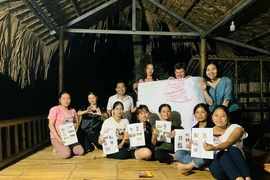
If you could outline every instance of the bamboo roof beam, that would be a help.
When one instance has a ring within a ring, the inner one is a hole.
[[[246,44],[252,41],[257,40],[270,34],[270,29],[260,34],[256,35],[251,39],[245,41],[244,44]]]
[[[59,31],[58,30],[54,25],[50,19],[43,11],[37,3],[33,0],[22,0],[24,3],[35,15],[49,30],[53,29],[56,33],[58,35],[59,35]]]
[[[204,38],[210,34],[214,31],[219,28],[224,24],[231,19],[241,11],[245,8],[249,6],[250,5],[256,1],[254,0],[246,0],[245,2],[240,5],[234,10],[230,13],[229,13],[224,17],[226,18],[224,18],[211,28],[205,33],[201,36],[201,39]]]
[[[248,45],[243,43],[228,39],[221,37],[214,37],[211,39],[213,39],[223,42],[227,43],[241,47],[252,50],[258,52],[268,55],[270,55],[270,52],[263,49]]]
[[[79,18],[80,14],[79,11],[75,2],[73,1],[75,0],[70,0],[75,12],[76,12],[76,13]]]
[[[173,12],[171,11],[167,8],[162,5],[154,0],[150,0],[148,1],[155,5],[159,8],[163,10],[171,15],[185,24],[198,32],[203,34],[204,32],[203,30],[196,26],[194,24],[180,16],[179,16]]]

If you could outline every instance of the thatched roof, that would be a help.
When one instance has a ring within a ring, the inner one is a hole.
[[[108,20],[107,18],[120,11],[132,7],[132,0],[0,0],[0,72],[7,74],[14,80],[19,82],[22,87],[29,84],[40,76],[46,79],[48,70],[53,53],[58,49],[59,43],[59,30],[61,26],[76,29],[107,27],[107,25],[99,22]],[[210,42],[212,40],[234,45],[235,46],[227,46],[228,52],[223,49],[225,47],[215,43],[215,51],[220,51],[245,55],[251,52],[256,52],[265,55],[270,55],[270,25],[269,21],[270,11],[270,3],[266,0],[141,0],[137,2],[137,7],[143,11],[151,30],[154,31],[159,27],[159,23],[166,23],[171,32],[179,32],[172,37],[183,43],[198,42],[202,38],[206,38]],[[236,29],[234,32],[230,32],[229,28],[233,19]],[[69,34],[66,38],[65,45],[72,36]],[[96,32],[104,33],[101,30]]]

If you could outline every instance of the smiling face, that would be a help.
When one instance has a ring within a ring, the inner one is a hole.
[[[91,105],[96,105],[97,103],[97,96],[96,96],[93,94],[89,94],[88,97],[88,101],[90,104]]]
[[[149,118],[149,112],[145,109],[141,109],[139,113],[138,112],[137,116],[141,123],[142,122],[146,122]]]
[[[69,94],[68,93],[64,93],[64,95],[63,93],[59,99],[59,103],[60,101],[61,106],[68,108],[71,102],[71,98]]]
[[[206,69],[206,74],[209,79],[211,79],[211,80],[216,78],[218,72],[217,67],[213,64],[209,64]]]
[[[119,95],[125,95],[126,89],[125,84],[120,82],[121,83],[117,83],[116,90]]]
[[[169,119],[171,115],[171,111],[169,107],[165,106],[163,107],[162,107],[159,113],[160,115],[161,120],[164,120],[169,121]]]
[[[121,118],[124,111],[124,108],[122,104],[117,102],[118,103],[113,109],[113,115],[117,117]]]
[[[213,113],[212,118],[214,124],[218,127],[222,128],[226,128],[229,121],[229,118],[226,112],[221,108],[217,108]]]
[[[175,76],[177,79],[182,78],[186,77],[185,76],[185,71],[182,67],[181,69],[175,69]]]
[[[200,122],[207,120],[208,113],[207,112],[203,107],[198,107],[195,112],[195,114],[194,114],[196,119]]]

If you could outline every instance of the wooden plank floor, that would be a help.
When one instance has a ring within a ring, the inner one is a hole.
[[[52,154],[52,146],[49,146],[0,171],[0,179],[5,179],[9,180],[14,179],[42,179],[46,180],[50,179],[59,180],[64,180],[68,179],[73,180],[117,180],[128,180],[139,179],[136,173],[137,171],[148,170],[152,172],[155,180],[172,179],[176,179],[180,180],[184,179],[193,180],[209,180],[214,179],[209,172],[203,171],[195,170],[196,173],[189,176],[185,176],[180,173],[184,171],[175,170],[172,165],[163,164],[156,161],[139,161],[134,159],[122,160],[109,159],[105,158],[92,160],[93,153],[101,152],[99,149],[80,157],[74,157],[70,159],[62,159]]]

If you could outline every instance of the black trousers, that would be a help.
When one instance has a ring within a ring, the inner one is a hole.
[[[174,152],[171,151],[162,149],[158,149],[155,151],[155,155],[154,153],[156,160],[157,160],[161,163],[171,164],[173,160],[173,156],[172,156],[169,154]]]

